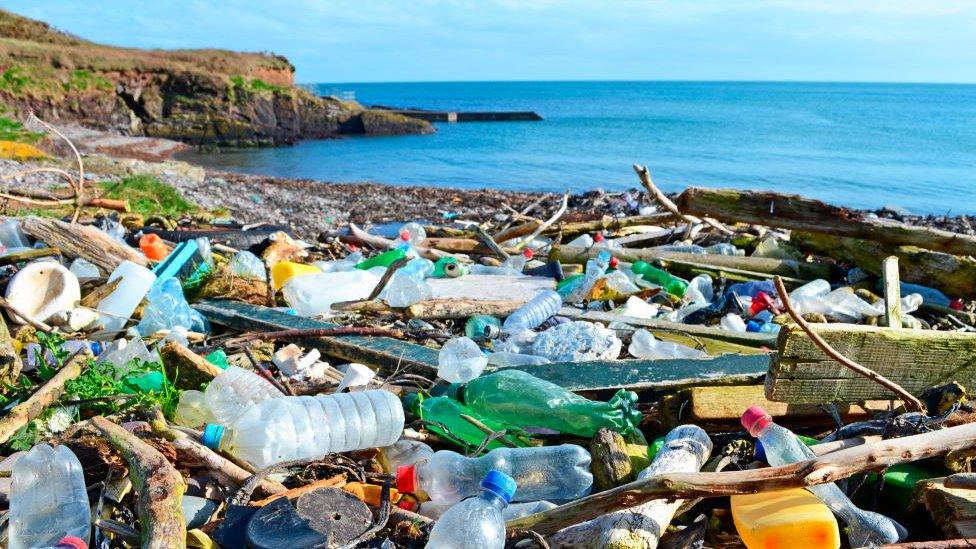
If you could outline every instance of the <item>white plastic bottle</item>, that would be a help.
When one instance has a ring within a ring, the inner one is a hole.
[[[455,452],[444,450],[435,452],[428,461],[397,468],[397,488],[400,492],[413,493],[420,491],[426,494],[431,501],[440,504],[449,504],[477,494],[479,489],[479,480],[492,470],[498,470],[512,477],[519,485],[518,499],[526,501],[547,500],[571,500],[589,494],[593,479],[590,469],[591,456],[584,448],[570,443],[557,446],[495,449],[480,458],[467,458]]]
[[[530,330],[540,325],[550,317],[558,313],[562,305],[562,298],[555,290],[545,290],[507,317],[502,325],[502,331],[506,333],[513,333],[525,330]]]
[[[212,413],[207,405],[204,393],[196,390],[186,390],[181,393],[179,402],[176,409],[174,420],[178,425],[191,428],[197,428],[215,420]]]
[[[9,549],[21,549],[54,546],[67,537],[69,542],[74,543],[73,537],[86,543],[90,536],[91,513],[81,464],[75,455],[65,446],[52,447],[46,444],[38,444],[15,463],[11,476],[9,527]]]
[[[468,499],[450,508],[435,524],[428,539],[426,549],[504,549],[506,536],[503,511],[516,493],[517,484],[512,478],[500,471],[491,470],[484,477],[480,484],[481,492],[479,496]]]
[[[284,395],[268,381],[255,372],[234,366],[230,366],[209,383],[204,392],[204,397],[206,404],[216,423],[230,424],[252,406],[261,402]]]
[[[156,278],[155,274],[148,269],[130,261],[126,260],[117,267],[108,278],[109,283],[121,278],[122,280],[116,290],[99,302],[96,308],[100,315],[99,321],[104,327],[106,331],[113,332],[121,330],[130,318],[138,305],[146,295]]]
[[[250,407],[230,425],[210,424],[205,427],[202,442],[210,448],[223,450],[260,468],[285,461],[369,448],[389,446],[400,438],[404,425],[404,413],[400,399],[391,392],[379,389],[322,396],[301,396],[273,398]]]
[[[438,368],[437,373],[438,377],[453,383],[465,383],[479,376],[487,365],[487,358],[475,342],[467,337],[457,337],[446,342],[442,347],[438,356]]]

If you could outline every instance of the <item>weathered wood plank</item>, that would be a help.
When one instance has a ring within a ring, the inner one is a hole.
[[[430,376],[436,375],[438,351],[412,343],[384,337],[339,336],[306,339],[304,343],[318,349],[326,355],[379,368],[386,374],[394,370],[399,366],[415,368],[414,373]],[[220,300],[205,300],[193,306],[212,322],[244,331],[327,328],[333,328],[339,325],[289,314],[264,307],[237,302]]]
[[[636,390],[641,389],[674,388],[692,385],[728,384],[733,377],[739,384],[751,383],[762,375],[770,366],[770,355],[746,355],[729,354],[707,359],[626,360],[608,361],[595,361],[575,363],[558,363],[534,366],[523,366],[513,367],[574,391],[587,391],[624,388]]]
[[[914,226],[891,220],[870,218],[860,212],[827,204],[823,202],[798,195],[759,191],[744,191],[729,189],[709,189],[690,187],[677,198],[677,205],[682,212],[700,215],[708,215],[724,221],[749,223],[863,239],[894,245],[909,245],[961,255],[976,255],[976,237],[943,230]]]
[[[918,482],[913,495],[913,505],[920,505],[928,512],[934,523],[940,527],[947,537],[953,538],[966,537],[976,537],[976,491],[970,489],[954,488],[948,488],[944,486],[945,477]]]
[[[900,300],[899,264],[897,256],[889,256],[883,261],[882,270],[882,278],[885,307],[885,324],[890,328],[902,328],[902,323],[901,316],[902,312]]]
[[[955,381],[971,387],[976,381],[976,334],[928,330],[892,329],[843,324],[816,325],[815,330],[838,352],[892,380],[916,396],[933,386]],[[881,386],[859,375],[830,358],[797,326],[783,326],[778,341],[778,358],[772,362],[766,381],[766,395],[769,400],[794,403],[853,402],[864,400],[893,398],[893,394]]]

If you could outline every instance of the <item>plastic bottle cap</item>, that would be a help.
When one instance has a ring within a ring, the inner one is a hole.
[[[223,425],[215,424],[206,424],[201,440],[202,443],[209,448],[216,450],[226,429]]]
[[[952,300],[949,305],[950,308],[957,311],[962,310],[964,306],[964,301],[960,298],[958,299]]]
[[[522,253],[523,257],[524,257],[528,260],[531,260],[534,256],[534,252],[533,250],[529,248],[525,248]]]
[[[620,260],[616,257],[611,257],[611,258],[608,264],[610,268],[615,269],[618,267]]]
[[[761,406],[750,406],[743,414],[741,418],[741,425],[748,431],[750,435],[755,437],[761,431],[773,421],[771,417]]]
[[[596,233],[593,238],[594,242],[600,242],[604,241],[605,237],[602,233]]]
[[[73,549],[88,549],[87,542],[78,537],[74,536],[66,536],[59,540],[56,547],[72,548]]]
[[[396,474],[396,488],[398,492],[405,493],[415,493],[417,489],[416,473],[414,464],[397,467]]]
[[[492,469],[486,475],[481,484],[481,488],[487,490],[491,491],[506,501],[506,503],[511,501],[515,494],[517,486],[513,478],[506,474],[500,471]]]
[[[409,231],[405,230],[401,230],[399,234],[399,236],[400,240],[405,241],[409,241],[410,239],[410,235]]]

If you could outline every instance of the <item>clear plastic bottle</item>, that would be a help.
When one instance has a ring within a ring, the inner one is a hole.
[[[720,326],[724,329],[730,331],[742,333],[746,332],[747,328],[746,324],[740,316],[734,313],[729,313],[721,319]]]
[[[501,321],[492,316],[480,314],[469,318],[465,325],[465,335],[474,340],[484,340],[495,339],[500,335],[501,329]]]
[[[197,428],[212,422],[216,420],[206,403],[204,393],[193,390],[186,390],[181,393],[179,402],[175,412],[174,421],[179,425],[191,428]]]
[[[526,263],[534,257],[534,252],[529,248],[525,248],[521,254],[508,257],[501,266],[509,268],[521,274],[525,267]]]
[[[415,303],[431,298],[432,294],[430,286],[425,282],[425,278],[429,276],[434,270],[434,264],[426,259],[418,257],[411,260],[393,274],[388,284],[380,296],[392,307],[407,307]]]
[[[447,341],[442,347],[438,356],[438,377],[453,383],[463,383],[478,377],[487,365],[487,358],[475,342],[467,337],[458,337]]]
[[[593,478],[589,470],[591,457],[588,451],[574,444],[564,444],[556,446],[495,449],[480,458],[468,458],[455,452],[443,450],[434,453],[427,461],[397,468],[397,488],[399,492],[413,493],[424,492],[431,501],[440,504],[451,504],[477,494],[480,480],[489,470],[498,470],[513,478],[519,486],[518,499],[528,501],[547,499],[560,501],[574,499],[590,494]]]
[[[708,358],[707,353],[681,344],[656,339],[648,330],[638,329],[633,333],[631,342],[628,348],[629,353],[636,358],[645,359],[695,358]]]
[[[388,391],[379,389],[350,393],[342,393],[323,396],[293,396],[270,399],[250,407],[230,425],[208,424],[201,440],[210,448],[223,450],[260,468],[290,460],[308,458],[325,454],[388,446],[397,441],[403,433],[404,414],[401,402],[397,396]]]
[[[738,249],[733,245],[729,243],[720,243],[706,247],[691,244],[687,245],[681,245],[681,244],[660,246],[655,248],[655,250],[700,255],[727,255],[731,256],[740,255],[744,255],[744,251]]]
[[[428,539],[426,549],[503,549],[505,545],[506,535],[503,511],[516,493],[517,484],[512,478],[500,471],[489,471],[480,484],[481,492],[479,496],[471,498],[451,507],[435,524]]]
[[[562,306],[562,298],[555,290],[545,290],[507,317],[502,326],[502,331],[506,333],[513,333],[525,330],[530,330],[537,327],[559,311]]]
[[[5,219],[0,225],[0,245],[8,249],[27,248],[30,246],[26,236],[22,229],[20,222],[16,219]]]
[[[120,263],[108,278],[109,283],[121,278],[121,282],[113,292],[100,301],[96,308],[100,315],[99,321],[106,331],[113,332],[120,331],[128,321],[139,304],[146,295],[156,279],[156,275],[146,268],[127,260]]]
[[[601,248],[596,257],[591,257],[586,264],[582,281],[577,285],[567,299],[567,303],[577,303],[585,299],[595,283],[599,279],[605,275],[612,257],[611,251]]]
[[[498,367],[515,367],[519,366],[548,364],[550,362],[546,357],[527,354],[509,352],[505,351],[500,351],[488,355],[487,360],[488,364]]]
[[[418,223],[414,222],[408,222],[400,227],[398,232],[401,240],[409,242],[412,247],[416,247],[422,243],[427,237],[424,227]]]
[[[863,510],[854,505],[843,491],[833,483],[826,483],[807,488],[847,524],[850,544],[854,547],[860,547],[872,544],[880,545],[897,542],[907,537],[907,532],[900,524],[881,514]],[[773,466],[780,466],[815,458],[815,454],[790,431],[774,423],[770,415],[759,406],[752,406],[743,413],[741,421],[744,428],[761,442],[765,452],[767,462]]]
[[[228,269],[232,275],[250,279],[267,280],[267,274],[264,262],[249,250],[238,251],[228,264]]]
[[[21,549],[54,546],[67,536],[74,537],[86,542],[90,536],[91,511],[81,464],[75,455],[65,446],[52,447],[46,444],[38,444],[16,462],[11,475],[9,523],[9,549]]]
[[[405,439],[400,439],[392,445],[380,448],[380,461],[384,471],[391,473],[395,473],[399,467],[412,465],[429,460],[435,452],[428,445],[420,441]]]
[[[333,272],[350,271],[363,261],[363,253],[356,251],[339,260],[321,261],[314,262],[313,265],[318,268],[323,272]]]
[[[217,423],[229,424],[254,405],[273,398],[285,396],[268,381],[255,372],[234,366],[230,366],[212,380],[204,391],[204,397],[207,406]]]

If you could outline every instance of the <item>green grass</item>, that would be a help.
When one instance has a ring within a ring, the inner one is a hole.
[[[176,189],[162,182],[154,176],[148,175],[136,175],[127,177],[120,182],[108,183],[103,184],[105,198],[128,200],[133,211],[146,216],[155,216],[178,217],[184,214],[197,212],[199,208],[182,197]]]
[[[23,68],[18,65],[14,65],[4,70],[0,75],[0,91],[5,91],[17,94],[21,92],[26,88],[32,85],[33,81],[25,72]]]
[[[74,91],[103,90],[102,91],[112,90],[114,86],[112,82],[100,75],[94,74],[86,70],[80,69],[76,69],[70,73],[68,82],[62,85],[65,91],[69,92]]]
[[[45,136],[44,134],[30,131],[25,128],[22,124],[12,119],[5,116],[7,109],[0,105],[0,141],[10,141],[31,144],[35,143]]]

